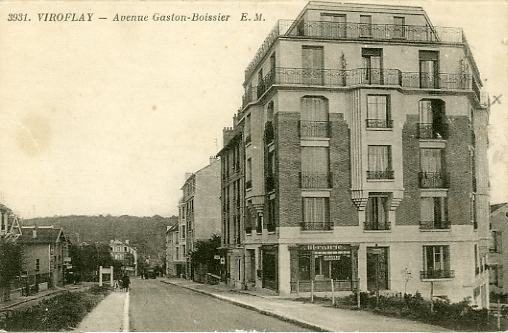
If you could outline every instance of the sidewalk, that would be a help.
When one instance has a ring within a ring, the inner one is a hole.
[[[175,279],[163,279],[162,282],[179,286],[212,296],[249,309],[306,327],[314,331],[349,332],[438,332],[450,331],[441,327],[404,319],[387,317],[374,314],[368,311],[339,309],[295,301],[278,296],[248,293],[234,290],[224,285],[206,285],[187,280]]]
[[[109,295],[96,306],[82,321],[76,329],[74,329],[74,332],[128,332],[129,330],[128,318],[129,298],[129,292],[112,291]]]

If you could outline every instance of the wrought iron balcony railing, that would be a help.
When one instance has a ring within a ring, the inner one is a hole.
[[[307,222],[305,221],[301,223],[301,226],[302,230],[332,230],[333,228],[333,226],[331,222],[329,221],[317,222],[311,221],[313,222]]]
[[[393,128],[393,120],[383,119],[366,119],[366,127],[369,128]]]
[[[299,123],[299,131],[300,137],[326,138],[330,137],[329,136],[329,121],[312,121],[301,120]]]
[[[449,188],[449,173],[443,172],[419,172],[419,184],[420,188]]]
[[[421,230],[437,230],[450,229],[450,221],[446,220],[435,220],[431,221],[420,221],[419,225]]]
[[[445,123],[438,124],[428,123],[418,123],[418,135],[417,133],[419,139],[431,139],[444,140],[448,139],[449,126]]]
[[[423,279],[447,279],[454,278],[454,270],[428,270],[426,271],[420,271],[420,278]]]
[[[332,180],[332,174],[330,173],[303,172],[302,172],[300,172],[300,187],[304,189],[324,189],[331,188]]]
[[[257,87],[248,88],[243,98],[243,108],[249,103],[260,97],[274,84],[283,85],[304,85],[338,87],[347,87],[361,85],[385,85],[399,86],[407,88],[440,89],[468,90],[472,89],[472,75],[466,74],[459,74],[441,73],[437,74],[422,72],[403,72],[397,69],[359,68],[347,70],[335,69],[295,68],[278,67],[268,72],[263,79],[259,82]]]
[[[367,171],[367,179],[394,179],[394,172],[393,170],[391,171]]]
[[[460,28],[439,27],[408,25],[373,24],[312,21],[279,20],[265,39],[251,62],[245,72],[245,78],[246,80],[251,76],[260,60],[266,55],[275,41],[280,37],[297,37],[327,39],[355,40],[393,41],[398,42],[437,43],[450,43],[454,44],[461,43],[467,43]]]
[[[370,230],[368,231],[379,230],[390,230],[391,228],[391,223],[387,221],[386,222],[372,221],[365,221],[364,224],[364,230]]]

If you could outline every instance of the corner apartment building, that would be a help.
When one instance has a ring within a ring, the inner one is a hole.
[[[508,293],[508,210],[508,202],[491,206],[490,224],[491,228],[491,240],[489,250],[488,266],[490,271],[490,290],[497,293],[502,294]]]
[[[185,274],[188,278],[192,278],[194,274],[194,270],[191,264],[189,254],[193,251],[196,241],[208,239],[214,234],[220,234],[221,230],[220,219],[220,163],[217,158],[211,156],[209,165],[191,174],[187,174],[184,185],[181,188],[183,195],[179,203],[178,244],[175,250],[176,258],[175,262],[177,272],[181,270],[181,274]]]
[[[435,27],[421,7],[350,4],[310,1],[295,20],[280,20],[269,34],[245,72],[243,104],[235,123],[236,132],[220,155],[223,162],[223,234],[231,251],[228,269],[231,284],[243,287],[272,289],[280,294],[309,290],[312,280],[317,291],[331,289],[331,278],[337,290],[373,290],[379,288],[385,292],[420,292],[426,298],[441,296],[458,302],[469,295],[478,306],[488,306],[488,273],[486,269],[489,233],[489,208],[487,151],[488,97],[481,92],[481,78],[462,29]],[[235,174],[224,175],[237,166],[244,175],[244,189]],[[240,151],[237,162],[232,155],[236,150]]]

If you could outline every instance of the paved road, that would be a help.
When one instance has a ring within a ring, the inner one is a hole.
[[[130,331],[157,331],[161,332],[168,331],[185,331],[189,332],[198,331],[233,331],[237,330],[283,332],[309,331],[307,329],[243,308],[215,298],[172,285],[166,284],[158,280],[145,280],[133,279],[131,284],[130,297]]]

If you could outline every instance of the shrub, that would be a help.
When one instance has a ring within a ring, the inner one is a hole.
[[[89,312],[103,299],[107,292],[107,288],[99,287],[91,289],[87,292],[66,292],[53,297],[42,300],[37,304],[26,309],[14,310],[5,322],[5,329],[9,331],[60,331],[69,329],[77,326],[86,315]]]

